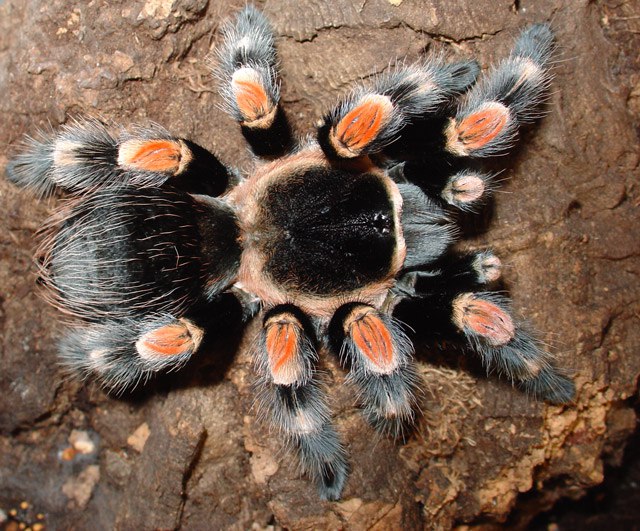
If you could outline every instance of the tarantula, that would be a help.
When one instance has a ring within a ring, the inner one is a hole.
[[[538,341],[511,315],[506,297],[484,289],[500,277],[501,262],[491,251],[457,254],[449,251],[456,235],[453,213],[478,207],[491,191],[496,180],[475,167],[479,160],[505,152],[515,141],[519,125],[538,119],[549,88],[553,34],[546,24],[533,25],[523,31],[509,57],[476,81],[480,69],[474,61],[448,63],[434,57],[410,66],[398,66],[355,89],[326,114],[314,138],[294,143],[279,97],[274,36],[264,15],[249,5],[226,27],[215,73],[220,80],[227,110],[239,122],[242,133],[260,160],[248,176],[227,167],[205,148],[154,125],[115,131],[97,119],[74,122],[55,135],[27,140],[28,147],[9,164],[8,178],[45,196],[59,189],[71,195],[48,222],[40,251],[41,279],[50,300],[71,318],[70,328],[60,343],[60,355],[68,365],[118,391],[134,386],[158,371],[179,368],[199,350],[221,296],[235,296],[243,306],[246,320],[259,310],[263,326],[254,344],[259,409],[300,456],[302,467],[313,477],[323,498],[339,499],[347,474],[347,459],[333,424],[327,397],[318,377],[318,351],[324,347],[339,357],[368,420],[379,430],[396,436],[412,423],[420,384],[404,322],[433,340],[459,341],[477,353],[488,369],[496,369],[535,397],[559,404],[572,400],[575,388]]]

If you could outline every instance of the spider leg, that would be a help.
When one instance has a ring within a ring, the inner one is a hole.
[[[446,251],[453,241],[455,233],[451,220],[441,206],[424,193],[418,186],[406,183],[400,183],[398,188],[403,200],[402,220],[403,234],[406,246],[406,255],[404,263],[404,269],[411,269],[429,264],[440,258]]]
[[[159,372],[179,371],[207,341],[245,324],[255,314],[255,303],[238,290],[229,290],[208,301],[200,301],[184,313],[154,312],[150,313],[132,312],[127,317],[107,318],[92,322],[78,321],[63,337],[59,343],[59,355],[64,367],[84,378],[95,378],[100,385],[116,394],[134,390],[138,385],[142,385]]]
[[[485,157],[502,153],[514,144],[518,128],[521,124],[530,123],[542,115],[540,106],[547,98],[551,77],[546,67],[553,53],[554,39],[550,27],[544,24],[538,24],[529,27],[523,31],[516,43],[510,57],[498,64],[470,90],[456,114],[448,124],[444,133],[446,138],[445,150],[463,157]]]
[[[458,260],[450,271],[427,275],[412,273],[414,284],[414,294],[405,289],[404,297],[394,306],[393,315],[416,330],[425,330],[424,323],[428,324],[427,338],[435,340],[447,340],[460,341],[478,354],[487,370],[497,370],[499,374],[504,374],[521,388],[536,397],[554,403],[566,403],[574,398],[575,386],[554,363],[553,357],[535,337],[528,331],[526,326],[512,317],[507,297],[494,293],[483,291],[470,291],[495,276],[495,257],[488,254],[478,253]],[[461,282],[453,284],[446,277],[464,270],[465,261],[471,268],[462,276]]]
[[[408,161],[395,170],[395,178],[416,183],[437,202],[465,210],[474,209],[494,190],[495,184],[494,176],[475,168],[477,161],[496,155],[502,155],[516,142],[520,125],[532,122],[544,114],[542,104],[547,100],[551,77],[548,68],[554,45],[553,35],[548,25],[538,24],[525,29],[516,42],[510,56],[491,69],[465,95],[456,109],[443,107],[439,115],[421,120],[414,124],[403,134],[403,138],[384,151],[387,156]]]
[[[462,253],[447,253],[436,261],[429,264],[430,270],[418,270],[406,273],[401,279],[402,285],[409,286],[412,294],[438,291],[445,292],[451,289],[450,285],[455,285],[458,290],[474,290],[494,284],[501,278],[502,264],[499,258],[490,250],[472,252]]]
[[[339,499],[346,478],[347,468],[345,453],[330,419],[330,412],[326,398],[316,379],[316,367],[317,355],[312,341],[313,333],[308,317],[295,306],[286,304],[274,307],[266,313],[261,334],[256,349],[256,365],[259,376],[258,404],[261,415],[267,418],[280,432],[289,444],[297,449],[303,469],[313,477],[323,498],[331,500]]]
[[[242,132],[256,154],[260,156],[271,158],[286,154],[292,143],[291,132],[284,114],[279,106],[280,92],[277,76],[277,61],[273,30],[265,16],[253,6],[247,5],[234,20],[223,27],[224,42],[218,52],[218,63],[212,72],[221,82],[226,111],[240,123]]]
[[[468,160],[453,158],[444,155],[427,160],[410,160],[392,167],[389,171],[389,175],[401,186],[406,186],[407,181],[416,185],[428,196],[431,202],[449,211],[451,207],[460,211],[476,212],[487,202],[497,187],[495,174],[478,169],[475,164],[470,165]]]
[[[216,196],[223,193],[235,177],[215,156],[200,146],[188,140],[174,137],[158,125],[134,128],[130,131],[112,132],[105,123],[93,118],[74,122],[62,128],[57,134],[49,136],[43,134],[27,140],[24,152],[11,161],[7,170],[9,179],[19,186],[33,188],[40,196],[49,196],[58,188],[71,193],[81,193],[100,187],[118,187],[125,185],[140,187],[158,187],[168,183],[187,192]]]
[[[325,154],[331,159],[348,159],[380,152],[400,136],[403,128],[413,120],[435,113],[453,97],[463,92],[475,81],[479,68],[475,62],[465,62],[446,64],[435,57],[420,64],[396,67],[388,73],[377,76],[369,86],[361,86],[354,90],[326,115],[318,131],[318,140]]]
[[[334,315],[329,326],[330,345],[339,356],[349,371],[349,378],[357,387],[367,420],[379,430],[396,437],[402,436],[414,419],[415,396],[419,380],[412,359],[412,344],[394,319],[378,311],[374,307],[359,303],[349,303],[339,308]]]
[[[199,348],[204,336],[204,329],[190,319],[176,317],[169,314],[155,314],[142,317],[116,320],[106,320],[100,323],[80,325],[70,330],[61,341],[59,347],[61,359],[66,366],[86,377],[94,376],[102,386],[118,394],[134,388],[147,380],[155,373],[162,370],[176,370],[183,366]]]
[[[502,264],[499,258],[490,250],[484,250],[447,257],[446,262],[445,275],[451,280],[455,281],[458,286],[464,286],[470,289],[476,289],[483,286],[492,284],[500,279],[502,270]]]
[[[447,291],[450,284],[472,289],[497,281],[501,273],[501,261],[490,251],[485,251],[456,255],[447,252],[455,236],[455,228],[445,210],[416,186],[408,183],[400,183],[398,187],[403,200],[402,222],[406,251],[404,266],[405,278],[396,285],[401,291],[407,278],[411,277],[410,292],[416,291],[416,282],[424,277],[429,284],[427,289],[434,290]],[[412,277],[411,271],[416,272]]]

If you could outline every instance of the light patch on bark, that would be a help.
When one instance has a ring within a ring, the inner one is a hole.
[[[127,444],[137,452],[142,453],[147,440],[150,434],[150,430],[148,424],[144,421],[127,439]]]
[[[100,478],[100,469],[98,465],[88,465],[78,476],[69,478],[64,484],[62,488],[63,493],[69,498],[71,505],[80,508],[84,508],[90,500],[94,489]]]

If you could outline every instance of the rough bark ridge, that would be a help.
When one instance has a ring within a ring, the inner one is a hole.
[[[403,446],[375,437],[362,420],[338,368],[326,361],[339,427],[351,457],[351,473],[342,502],[325,504],[282,452],[278,441],[256,421],[251,405],[250,329],[238,346],[225,340],[204,352],[189,371],[161,381],[144,395],[121,400],[109,397],[93,385],[63,378],[56,361],[57,316],[34,294],[33,236],[53,204],[38,203],[0,178],[0,395],[0,519],[42,521],[50,528],[106,529],[185,528],[346,528],[350,529],[435,528],[503,521],[525,494],[529,516],[563,496],[576,497],[602,480],[604,463],[617,461],[636,421],[630,403],[640,371],[638,192],[638,62],[638,7],[576,0],[475,0],[332,0],[274,0],[261,4],[276,27],[283,72],[283,101],[300,133],[308,133],[323,111],[349,83],[385,69],[393,57],[417,58],[426,48],[443,49],[452,57],[477,56],[484,65],[505,55],[517,29],[533,21],[552,21],[561,48],[549,116],[525,138],[521,148],[507,162],[506,182],[481,230],[467,243],[472,246],[491,245],[508,266],[505,276],[516,306],[574,372],[579,391],[575,407],[559,408],[532,402],[505,383],[482,375],[469,360],[417,346],[425,383],[425,411],[417,432]],[[22,135],[84,115],[100,116],[124,124],[153,120],[216,151],[224,161],[245,166],[250,162],[238,128],[217,108],[220,98],[203,60],[218,38],[217,25],[245,3],[198,0],[93,0],[89,2],[0,0],[0,166],[4,166]]]

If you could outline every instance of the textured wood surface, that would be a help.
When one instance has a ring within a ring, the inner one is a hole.
[[[444,528],[504,521],[515,509],[511,522],[522,522],[563,496],[576,497],[603,479],[603,463],[616,463],[637,420],[631,405],[640,371],[638,172],[639,77],[637,7],[584,1],[406,0],[271,0],[260,4],[274,23],[282,68],[282,99],[299,135],[309,134],[325,109],[354,82],[386,69],[396,57],[414,60],[427,51],[442,51],[452,58],[478,57],[483,67],[505,55],[518,29],[531,22],[551,21],[560,47],[549,116],[527,133],[516,153],[498,162],[508,168],[502,190],[486,213],[469,221],[468,247],[491,245],[506,264],[506,282],[518,313],[525,316],[576,379],[578,394],[574,407],[555,407],[533,402],[456,352],[416,346],[424,383],[424,411],[416,432],[402,445],[376,436],[362,420],[340,370],[327,357],[325,364],[339,430],[349,450],[351,471],[342,502],[322,502],[273,434],[257,422],[252,406],[252,370],[248,349],[255,327],[215,342],[183,373],[162,380],[143,393],[116,400],[91,384],[64,377],[56,361],[57,316],[35,294],[34,234],[54,204],[38,202],[0,178],[0,508],[6,516],[24,500],[30,505],[17,515],[34,520],[39,512],[50,529],[200,529],[285,527],[291,529],[345,528],[349,529]],[[204,60],[219,39],[218,24],[245,3],[208,0],[93,0],[89,2],[0,0],[0,167],[15,153],[21,136],[82,116],[99,116],[123,124],[153,120],[216,151],[224,162],[249,169],[251,162],[238,127],[217,107],[221,100]]]

